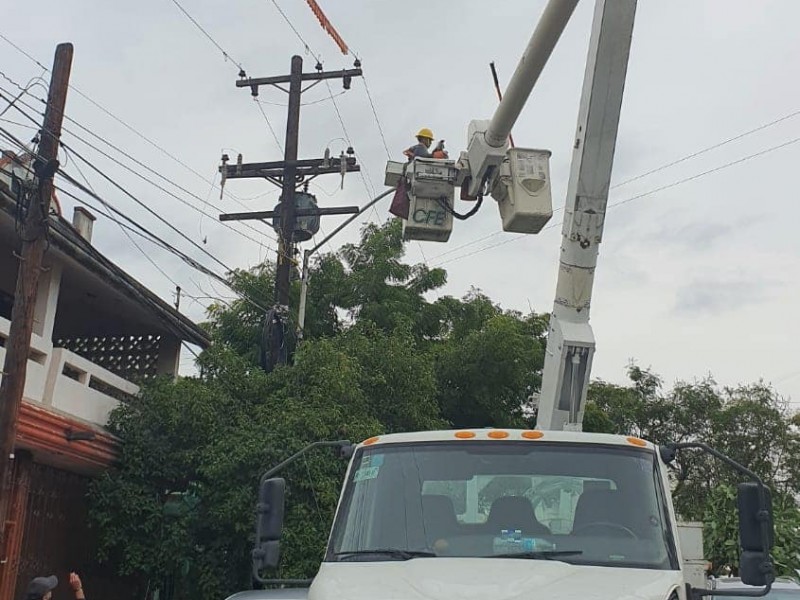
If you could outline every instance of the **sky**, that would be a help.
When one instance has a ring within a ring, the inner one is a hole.
[[[794,0],[641,0],[637,11],[605,229],[595,281],[591,318],[597,341],[593,377],[624,384],[629,361],[654,369],[668,385],[712,375],[721,386],[732,386],[764,380],[794,404],[800,403],[800,322],[797,299],[800,294],[800,206],[795,189],[800,153],[800,82],[790,74],[800,52],[800,4]],[[247,90],[234,87],[240,64],[252,78],[288,74],[292,54],[303,56],[305,70],[313,70],[318,55],[328,71],[352,67],[354,57],[341,55],[303,0],[180,0],[180,4],[209,35],[202,33],[173,0],[128,3],[81,0],[39,0],[35,13],[23,2],[5,6],[0,33],[49,69],[56,44],[71,41],[75,49],[67,115],[184,190],[180,190],[111,150],[133,173],[102,156],[72,134],[101,145],[69,122],[63,139],[185,235],[185,239],[73,157],[61,157],[67,171],[88,181],[99,195],[219,274],[227,267],[249,268],[275,253],[274,231],[250,224],[220,225],[218,213],[273,209],[278,189],[258,180],[228,180],[225,198],[213,187],[222,152],[254,163],[282,158],[287,95],[275,88],[262,88],[258,106]],[[465,146],[469,121],[490,118],[497,104],[488,63],[495,61],[503,87],[513,72],[545,4],[544,0],[459,0],[397,3],[391,0],[317,0],[363,66],[365,76],[344,93],[338,80],[306,91],[301,112],[300,158],[320,157],[328,146],[334,155],[352,144],[363,173],[327,177],[311,186],[322,206],[361,205],[382,190],[386,159],[400,160],[418,128],[429,126],[455,157]],[[527,237],[503,232],[495,201],[488,200],[475,218],[455,224],[449,243],[409,242],[407,260],[447,269],[448,284],[432,296],[462,296],[475,286],[510,310],[550,312],[554,298],[560,240],[558,225]],[[594,3],[581,1],[513,130],[516,145],[552,150],[553,225],[559,224],[564,204]],[[92,243],[167,301],[172,301],[176,284],[183,289],[181,311],[199,321],[212,298],[231,298],[232,292],[134,235],[138,248],[115,223],[98,214]],[[44,73],[38,65],[0,38],[0,86],[10,93]],[[388,197],[338,236],[326,250],[357,240],[359,224],[388,218]],[[27,140],[34,133],[13,109],[0,116],[0,125]],[[325,217],[320,234],[331,231],[345,217]],[[74,202],[61,195],[65,216],[71,217]],[[30,90],[43,97],[48,75]],[[140,178],[137,173],[172,191],[172,196]],[[191,354],[185,353],[182,369],[191,370]]]

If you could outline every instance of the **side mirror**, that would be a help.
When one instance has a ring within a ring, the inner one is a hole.
[[[346,444],[348,445],[343,445],[339,447],[339,458],[349,460],[353,456],[355,449],[355,444]]]
[[[763,586],[773,581],[773,569],[769,554],[774,544],[774,532],[771,495],[767,487],[754,482],[739,484],[737,501],[739,516],[739,534],[742,551],[740,558],[739,572],[743,583],[748,585]]]
[[[280,540],[284,517],[285,480],[281,478],[272,478],[261,482],[257,507],[255,547],[252,552],[253,568],[257,572],[264,568],[275,568],[279,565],[280,553]]]

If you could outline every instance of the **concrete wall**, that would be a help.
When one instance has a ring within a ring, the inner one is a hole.
[[[28,362],[24,396],[27,400],[49,406],[83,420],[102,426],[106,424],[110,413],[120,402],[115,396],[133,396],[138,393],[139,387],[107,370],[73,353],[61,348],[55,348],[35,333],[32,338],[32,357]],[[8,335],[10,324],[8,320],[0,318],[0,340],[4,341]],[[0,346],[0,365],[5,359],[6,348]],[[95,388],[98,384],[104,391]]]

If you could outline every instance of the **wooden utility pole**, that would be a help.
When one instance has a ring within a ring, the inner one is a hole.
[[[288,306],[295,220],[295,181],[297,173],[296,161],[298,156],[299,134],[300,105],[302,90],[302,57],[294,56],[291,61],[289,88],[288,115],[284,153],[284,171],[282,183],[280,227],[275,288],[275,302],[281,306]]]
[[[31,341],[35,302],[44,254],[46,247],[50,202],[53,192],[53,177],[59,166],[57,155],[73,55],[73,46],[69,42],[57,45],[38,154],[33,163],[36,180],[35,190],[24,209],[25,213],[22,231],[18,273],[9,334],[6,344],[6,353],[0,389],[0,490],[10,490],[8,478],[13,471],[14,446],[17,427],[17,420],[24,391]],[[0,522],[4,530],[7,502],[0,500]],[[3,531],[0,535],[0,549],[5,536]]]
[[[281,187],[282,193],[278,212],[270,211],[224,214],[219,216],[222,221],[264,219],[278,216],[280,220],[275,285],[275,307],[267,317],[270,347],[265,367],[269,370],[289,359],[291,352],[286,351],[287,335],[278,335],[278,328],[285,333],[290,331],[287,323],[292,264],[295,253],[294,238],[297,217],[358,213],[358,207],[345,207],[306,209],[297,210],[295,196],[297,187],[322,174],[355,172],[361,170],[353,157],[330,158],[298,160],[300,108],[303,81],[313,81],[306,89],[328,79],[343,79],[345,89],[349,89],[352,78],[363,74],[360,68],[328,72],[322,71],[322,66],[318,63],[316,73],[302,73],[303,60],[301,56],[292,56],[290,75],[262,78],[242,78],[236,82],[236,87],[250,87],[253,97],[257,97],[260,86],[271,85],[289,93],[288,114],[283,161],[242,164],[240,160],[234,165],[223,164],[220,168],[224,180],[238,178],[263,178]],[[280,84],[289,84],[288,91]]]

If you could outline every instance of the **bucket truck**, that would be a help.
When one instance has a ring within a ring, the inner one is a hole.
[[[580,430],[595,341],[587,317],[603,224],[637,0],[596,0],[564,220],[556,298],[549,333],[537,428],[530,430],[468,428],[462,430],[404,433],[376,436],[354,445],[346,441],[313,443],[265,474],[260,483],[252,577],[269,589],[238,593],[231,600],[300,598],[310,600],[460,600],[469,599],[694,600],[706,596],[764,596],[773,582],[770,554],[773,538],[770,492],[758,475],[699,441],[658,446],[634,437],[587,433]],[[457,187],[462,198],[477,199],[490,192],[498,204],[504,229],[537,233],[552,214],[546,150],[507,147],[509,133],[578,1],[550,0],[501,102],[491,121],[473,121],[468,127],[468,146],[457,161],[416,159],[410,165],[388,164],[387,184],[394,186],[404,177],[412,205],[405,231],[408,238],[445,240],[449,220],[429,217],[432,210],[451,215]],[[679,526],[672,502],[669,467],[681,452],[706,452],[741,475],[738,495],[741,581],[750,588],[708,590],[703,572],[701,532],[697,526]],[[310,449],[334,445],[349,462],[323,561],[312,581],[277,580],[286,483],[279,470]]]

